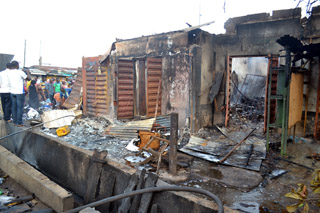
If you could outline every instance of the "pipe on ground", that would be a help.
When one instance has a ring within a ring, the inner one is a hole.
[[[114,196],[103,199],[83,206],[67,211],[67,213],[73,213],[78,212],[88,207],[95,207],[104,204],[108,203],[128,197],[129,197],[140,194],[147,193],[155,192],[168,191],[185,191],[194,192],[206,195],[216,202],[218,206],[218,213],[223,213],[223,205],[220,199],[214,194],[210,192],[203,189],[201,189],[190,187],[170,186],[162,186],[160,187],[152,187],[134,191]]]

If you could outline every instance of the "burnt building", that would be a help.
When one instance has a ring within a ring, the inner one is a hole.
[[[200,29],[194,28],[125,40],[116,40],[105,55],[95,57],[83,58],[82,82],[83,92],[83,106],[84,114],[98,116],[108,116],[119,119],[132,119],[138,117],[152,117],[156,114],[167,114],[173,112],[179,113],[179,127],[187,125],[194,132],[205,126],[211,126],[215,124],[228,124],[230,109],[231,87],[232,61],[238,58],[248,58],[263,57],[267,59],[269,67],[275,57],[279,57],[284,48],[275,41],[285,35],[290,35],[308,44],[319,42],[319,34],[320,26],[319,22],[320,8],[315,6],[310,17],[301,19],[301,8],[274,11],[270,14],[266,13],[255,14],[241,17],[231,18],[225,24],[226,34],[211,34]],[[317,58],[308,65],[311,72],[310,81],[306,86],[308,90],[308,101],[304,100],[304,105],[311,116],[318,116],[316,111],[319,71]],[[277,63],[281,63],[281,56]],[[310,121],[308,125],[314,125]],[[313,131],[311,126],[308,130]]]

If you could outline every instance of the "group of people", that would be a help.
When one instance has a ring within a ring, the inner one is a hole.
[[[49,80],[45,80],[41,81],[36,78],[27,83],[27,86],[26,91],[28,92],[29,100],[28,99],[29,106],[35,109],[38,109],[40,105],[40,101],[45,101],[45,102],[49,99],[53,109],[58,108],[60,108],[71,92],[72,88],[72,82],[64,81],[60,81],[59,77],[58,79],[50,78]]]
[[[38,80],[37,78],[31,79],[30,73],[28,69],[22,70],[19,69],[19,64],[17,61],[13,61],[6,64],[6,69],[0,72],[0,90],[2,110],[4,115],[3,119],[8,122],[13,122],[17,126],[23,126],[23,119],[22,121],[23,110],[25,103],[25,97],[27,97],[29,106],[37,110],[39,109],[41,101],[49,102],[47,100],[49,99],[53,109],[60,108],[71,92],[72,88],[72,82],[68,82],[68,79],[62,81],[58,78],[51,78],[48,80]]]
[[[22,116],[23,112],[25,97],[24,80],[30,80],[31,78],[29,71],[25,72],[19,69],[19,64],[16,60],[6,64],[6,69],[0,73],[1,84],[0,85],[0,92],[1,98],[2,108],[4,115],[4,120],[8,122],[12,122],[13,120],[14,125],[19,126],[23,126]],[[12,120],[10,119],[12,115]]]

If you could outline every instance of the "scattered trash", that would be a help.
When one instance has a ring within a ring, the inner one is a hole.
[[[287,170],[277,169],[278,170],[273,170],[270,175],[270,179],[274,179],[279,177],[287,173],[288,171]]]
[[[3,195],[1,195],[0,198],[0,205],[4,205],[9,202],[11,202],[14,198],[14,197]]]
[[[313,139],[309,138],[307,138],[295,136],[295,141],[293,142],[300,143],[309,143],[313,142]],[[292,140],[293,140],[293,136],[288,137]]]
[[[315,160],[320,161],[320,153],[313,153],[309,156],[307,156],[305,157],[311,159]]]
[[[45,128],[57,128],[68,125],[69,126],[70,126],[75,117],[75,115],[74,111],[64,110],[52,110],[50,111],[44,112],[41,116],[42,120],[45,124],[44,125]],[[52,122],[47,122],[50,121],[52,120],[56,120]],[[60,118],[62,119],[57,119]],[[48,123],[45,123],[46,122]]]
[[[230,165],[237,167],[251,170],[260,171],[261,164],[266,155],[265,140],[252,135],[238,148],[234,152],[223,164]],[[208,161],[217,163],[228,153],[234,148],[234,141],[227,138],[223,142],[219,141],[208,140],[193,136],[191,136],[188,144],[179,150],[190,155],[204,159]],[[250,161],[246,167],[248,153],[250,152],[251,146],[250,144],[254,144],[254,145]],[[203,146],[204,143],[207,146]],[[229,134],[230,138],[232,136]]]
[[[4,178],[0,178],[0,185],[3,184],[3,183],[5,179]]]
[[[35,119],[39,119],[40,117],[40,115],[38,111],[30,107],[27,113],[27,119],[30,120]]]
[[[141,141],[138,139],[132,139],[128,145],[126,147],[127,150],[134,152],[138,152],[139,151],[139,147],[135,144],[137,144]]]
[[[138,164],[144,161],[146,159],[144,157],[140,156],[128,156],[124,158],[125,160],[135,164]]]
[[[153,138],[153,136],[161,137],[159,133],[150,132],[146,131],[139,131],[139,136],[141,140],[140,144],[139,145],[139,150],[142,150],[142,148],[147,148],[145,149],[152,148],[154,150],[158,150],[160,146],[160,140]]]
[[[64,126],[59,128],[56,130],[57,135],[60,137],[64,136],[70,133],[70,128],[68,126]]]

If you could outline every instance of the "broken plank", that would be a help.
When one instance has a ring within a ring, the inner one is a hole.
[[[111,197],[113,195],[116,178],[113,172],[110,173],[109,167],[105,165],[101,175],[100,182],[99,193],[97,197],[97,200],[100,200],[107,197]],[[98,210],[101,212],[109,212],[110,204],[111,203],[107,203],[99,206],[97,206],[97,210]]]
[[[131,203],[132,197],[128,197],[123,199],[122,200],[121,204],[118,209],[118,213],[125,213],[129,212],[131,205]],[[135,189],[138,182],[138,177],[135,173],[134,175],[132,175],[128,185],[126,189],[125,188],[124,193],[128,193],[133,191]]]
[[[138,211],[139,206],[141,198],[142,195],[135,195],[133,198],[130,210],[130,213],[134,213]],[[144,186],[146,170],[144,169],[143,169],[140,174],[139,180],[137,185],[136,190],[142,189]]]
[[[157,204],[153,204],[151,208],[150,213],[157,213],[161,212]]]
[[[147,213],[150,205],[153,194],[154,193],[144,193],[142,196],[141,201],[140,203],[138,212],[141,213]],[[158,176],[150,172],[146,180],[145,184],[145,188],[152,187],[154,187],[155,186],[158,179]]]
[[[100,179],[104,161],[106,156],[107,156],[107,152],[99,152],[96,150],[94,150],[93,155],[91,161],[91,165],[90,165],[88,173],[87,186],[86,194],[84,198],[85,202],[93,202],[97,193],[99,181]]]

